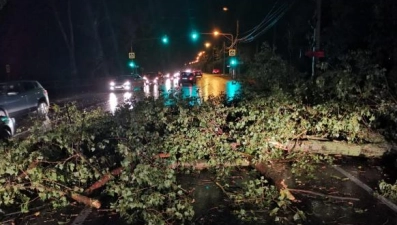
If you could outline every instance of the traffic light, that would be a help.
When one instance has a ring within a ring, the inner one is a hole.
[[[164,35],[161,40],[162,40],[163,45],[164,44],[168,44],[169,40],[168,36]]]
[[[191,37],[193,41],[195,41],[199,38],[199,34],[195,31],[192,31],[191,33]]]
[[[231,57],[230,60],[230,66],[233,67],[237,66],[238,62],[238,61],[236,57]]]
[[[130,61],[128,65],[129,65],[130,68],[134,68],[136,66],[134,62],[135,61]]]

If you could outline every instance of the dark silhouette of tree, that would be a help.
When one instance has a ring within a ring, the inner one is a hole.
[[[55,18],[57,22],[68,51],[69,56],[70,70],[72,79],[73,78],[77,78],[78,71],[76,61],[75,45],[75,41],[74,28],[72,18],[72,13],[71,0],[62,1],[56,0],[49,0],[50,6],[52,7]],[[60,8],[66,10],[66,14],[64,19],[60,17],[62,16],[61,15],[59,11]],[[63,3],[67,5],[66,6],[61,4]]]

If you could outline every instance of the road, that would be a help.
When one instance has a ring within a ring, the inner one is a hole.
[[[293,193],[300,201],[299,205],[308,215],[308,220],[304,224],[371,224],[378,225],[397,224],[397,206],[386,199],[376,197],[378,181],[382,179],[387,179],[394,174],[393,167],[388,167],[383,160],[378,160],[343,157],[338,157],[334,166],[323,165],[316,171],[314,179],[296,179]],[[165,93],[176,93],[183,97],[196,97],[205,100],[212,96],[216,97],[224,94],[228,97],[233,97],[240,90],[240,86],[225,76],[205,74],[195,85],[185,85],[179,86],[176,81],[168,80],[158,85],[145,86],[142,90],[137,89],[131,92],[123,93],[113,93],[99,88],[95,91],[88,92],[54,98],[53,101],[59,104],[74,101],[83,107],[98,106],[113,113],[121,105],[132,100],[139,100],[146,97],[160,98]],[[57,222],[65,222],[72,225],[83,224],[124,224],[115,213],[105,210],[88,210],[77,204],[61,212],[56,212],[41,210],[38,217],[26,216],[21,224],[57,224]],[[218,188],[202,182],[198,177],[195,182],[198,193],[202,193],[201,199],[205,202],[196,203],[196,215],[201,215],[200,224],[229,224],[231,222],[220,218],[227,217],[231,219],[231,215],[217,215],[215,211],[208,214],[211,218],[205,216],[208,211],[208,207],[213,207],[214,204],[224,204],[222,197],[222,191]],[[3,221],[9,219],[13,214],[3,217]]]

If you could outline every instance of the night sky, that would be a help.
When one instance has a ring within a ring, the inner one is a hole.
[[[269,26],[249,42],[239,43],[240,52],[250,52],[251,57],[258,50],[262,42],[266,41],[277,48],[277,52],[285,59],[294,60],[298,65],[302,60],[302,53],[310,48],[313,22],[315,17],[315,0],[168,0],[42,0],[38,1],[28,0],[8,0],[8,4],[0,10],[0,76],[3,80],[6,76],[5,64],[11,65],[11,75],[13,79],[26,78],[49,80],[101,77],[120,74],[128,72],[128,53],[131,47],[136,54],[136,63],[140,65],[140,69],[146,71],[164,71],[177,69],[195,58],[198,52],[204,49],[204,43],[209,40],[216,47],[221,47],[222,39],[216,39],[210,35],[201,35],[199,40],[194,42],[189,38],[190,31],[205,32],[212,32],[216,29],[222,32],[236,34],[236,21],[239,21],[240,38],[244,36],[268,17]],[[323,0],[322,15],[322,48],[326,49],[329,56],[333,56],[354,48],[370,47],[379,41],[390,45],[375,51],[381,52],[393,45],[393,28],[395,21],[395,16],[391,19],[387,16],[394,15],[395,0],[354,0],[350,1],[338,0],[331,1]],[[71,48],[75,53],[76,70],[73,74],[70,56]],[[269,11],[285,8],[279,18],[272,16]],[[160,42],[163,35],[169,36],[169,42],[166,46]],[[389,53],[382,54],[383,58],[390,58]],[[227,7],[229,11],[223,11],[222,7]],[[387,38],[380,34],[385,31]]]

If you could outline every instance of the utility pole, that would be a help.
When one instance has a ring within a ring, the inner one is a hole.
[[[223,58],[223,75],[226,75],[226,71],[225,64],[226,64],[225,53],[226,50],[225,41],[223,41],[223,46],[222,50]]]
[[[316,30],[316,51],[320,50],[320,39],[321,23],[321,10],[322,0],[317,0],[317,15],[316,28],[315,32]]]
[[[316,3],[316,26],[314,29],[313,41],[314,41],[313,49],[313,53],[320,50],[320,40],[321,22],[321,10],[322,0],[317,0]],[[312,78],[316,77],[315,76],[315,69],[316,71],[315,65],[318,61],[314,55],[313,54],[312,63]]]
[[[237,50],[237,43],[239,32],[239,20],[237,20],[236,29],[236,38],[235,36],[236,47],[235,47]]]
[[[239,32],[239,20],[237,20],[236,25],[236,30],[235,45],[235,49],[237,53],[236,54],[238,57],[239,53],[237,51],[237,43]],[[235,68],[232,70],[236,70],[233,73],[233,78],[234,80],[237,76],[237,75],[239,68],[238,63]]]

